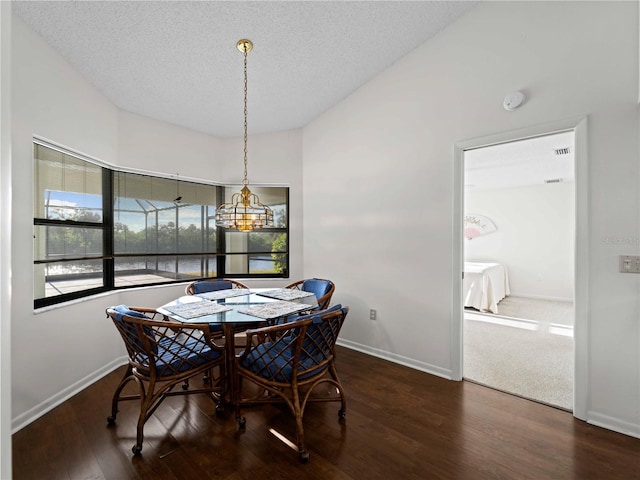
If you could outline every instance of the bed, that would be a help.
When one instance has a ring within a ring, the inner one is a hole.
[[[479,262],[465,261],[463,285],[463,296],[464,306],[474,308],[481,312],[498,313],[498,303],[510,293],[507,268],[503,264],[497,263]]]

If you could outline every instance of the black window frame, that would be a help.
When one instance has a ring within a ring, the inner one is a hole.
[[[256,232],[263,233],[284,233],[286,237],[285,252],[250,252],[249,248],[241,252],[227,252],[226,234],[229,230],[215,226],[215,252],[174,252],[118,253],[114,252],[115,217],[114,174],[120,172],[175,181],[176,186],[197,183],[192,181],[180,180],[170,175],[164,176],[153,173],[130,172],[126,169],[116,168],[70,150],[39,139],[33,139],[34,163],[38,161],[35,153],[37,144],[100,167],[102,176],[102,222],[88,222],[63,219],[38,218],[34,204],[34,228],[48,226],[102,230],[103,255],[89,256],[67,256],[61,259],[39,259],[34,257],[34,268],[38,265],[84,261],[89,260],[102,260],[102,286],[76,290],[72,292],[35,299],[35,285],[36,279],[34,273],[34,308],[37,309],[95,295],[104,292],[151,286],[182,283],[208,277],[206,275],[172,279],[150,283],[139,283],[129,286],[116,286],[116,259],[130,257],[176,257],[176,262],[179,257],[202,256],[202,260],[216,256],[216,276],[220,277],[241,279],[264,278],[289,278],[290,212],[290,189],[285,186],[263,186],[259,188],[283,188],[285,193],[285,226],[261,229]],[[226,259],[231,255],[266,255],[273,253],[284,253],[284,265],[282,272],[264,273],[226,273]],[[214,187],[215,193],[215,207],[223,203],[226,189],[237,190],[237,186],[228,186],[200,181],[202,185]],[[176,236],[175,250],[180,250],[178,236]]]

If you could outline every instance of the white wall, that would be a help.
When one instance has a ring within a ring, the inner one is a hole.
[[[573,301],[574,276],[575,204],[574,197],[575,191],[573,183],[561,183],[535,186],[481,190],[469,190],[465,192],[465,213],[473,213],[487,216],[498,226],[495,232],[464,241],[465,260],[492,261],[503,263],[508,271],[511,295],[567,301]]]
[[[218,177],[219,171],[217,165],[221,159],[222,140],[208,135],[124,111],[117,111],[118,127],[118,154],[117,163],[120,167],[174,175],[179,174],[181,179],[194,178],[206,181],[223,181]]]
[[[103,308],[108,299],[35,315],[33,311],[33,165],[32,142],[33,135],[43,136],[105,161],[114,163],[117,159],[117,110],[65,62],[52,51],[14,15],[12,38],[12,185],[19,186],[12,191],[12,276],[11,285],[12,363],[12,415],[14,427],[17,419],[42,402],[46,402],[76,382],[108,364],[122,353],[104,318]]]
[[[589,318],[584,320],[589,338],[587,420],[640,437],[640,312],[638,294],[640,277],[618,273],[618,254],[639,254],[639,245],[619,245],[604,239],[638,237],[640,215],[638,125],[638,2],[481,2],[476,8],[304,128],[304,274],[322,274],[337,282],[335,300],[353,307],[341,335],[344,344],[445,376],[452,373],[453,275],[456,241],[453,237],[454,172],[453,147],[458,142],[588,114],[589,237],[581,239],[589,248]],[[520,89],[525,91],[529,100],[518,110],[509,113],[501,107],[505,94]],[[370,307],[379,310],[377,321],[368,320]]]
[[[241,180],[243,155],[241,138],[218,138],[118,110],[18,18],[13,15],[12,52],[12,138],[13,142],[12,173],[13,185],[26,186],[12,191],[11,264],[13,275],[10,286],[2,284],[3,294],[11,291],[12,397],[12,424],[15,431],[121,363],[125,352],[115,329],[105,318],[104,309],[108,306],[121,303],[151,306],[158,306],[184,293],[184,284],[140,289],[102,295],[33,312],[33,192],[32,137],[36,135],[113,165],[125,168],[172,175],[179,173],[181,178],[225,183]],[[302,130],[295,130],[269,135],[249,136],[249,179],[256,184],[289,185],[292,204],[290,215],[291,233],[291,279],[301,278],[302,269],[301,200],[301,166]],[[250,285],[283,285],[290,282],[286,279],[278,281],[257,280],[246,282]]]
[[[10,266],[11,250],[11,194],[12,190],[11,181],[11,33],[12,27],[11,2],[0,2],[0,478],[12,478],[11,417],[11,351],[10,292],[11,270]]]

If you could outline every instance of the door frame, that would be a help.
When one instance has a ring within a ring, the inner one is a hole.
[[[459,141],[454,144],[453,227],[453,245],[452,272],[458,272],[452,276],[452,307],[453,316],[451,324],[451,375],[453,380],[463,380],[463,324],[462,275],[464,262],[463,253],[464,178],[464,150],[473,149],[566,131],[574,131],[575,206],[574,275],[574,363],[573,416],[585,421],[587,415],[589,342],[588,275],[589,271],[588,260],[588,156],[587,147],[588,117],[582,116],[482,137]]]

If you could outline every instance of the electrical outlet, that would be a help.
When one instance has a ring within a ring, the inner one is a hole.
[[[370,320],[376,320],[377,318],[377,311],[375,309],[371,309],[370,312]]]
[[[640,273],[640,256],[634,256],[624,255],[619,257],[619,267],[621,273]]]

